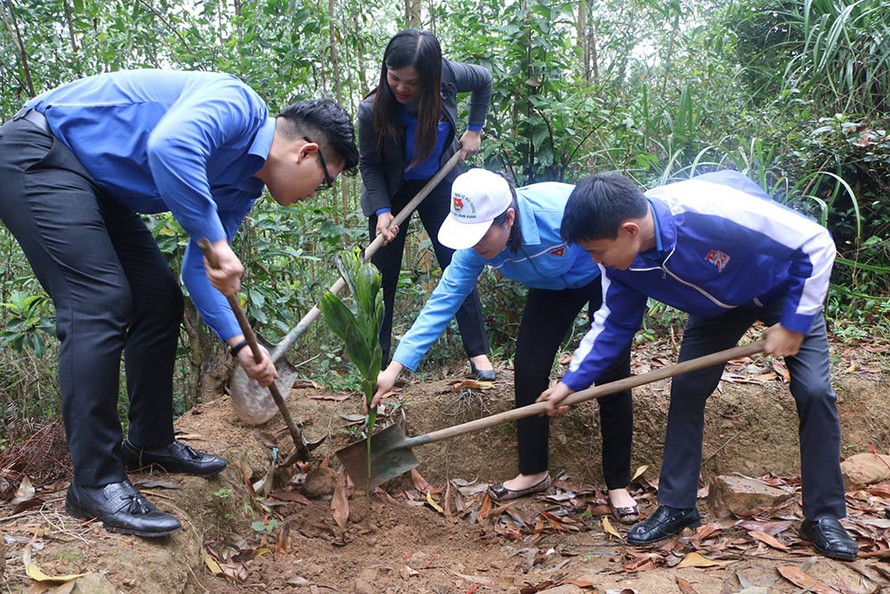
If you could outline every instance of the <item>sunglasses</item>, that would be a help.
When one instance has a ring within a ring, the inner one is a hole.
[[[333,186],[334,180],[330,177],[323,154],[319,146],[316,152],[319,164],[321,166],[324,177],[324,181],[317,186],[316,191],[321,191],[329,189]],[[308,136],[303,136],[304,140],[311,143],[315,143]]]

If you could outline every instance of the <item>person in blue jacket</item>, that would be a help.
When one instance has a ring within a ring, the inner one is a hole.
[[[444,59],[437,39],[431,32],[409,29],[400,32],[390,40],[384,53],[378,85],[359,105],[358,127],[362,184],[361,203],[363,213],[369,217],[370,239],[382,234],[387,242],[371,258],[382,274],[384,316],[380,336],[384,364],[389,361],[395,300],[410,216],[399,226],[391,226],[394,218],[458,150],[462,161],[477,152],[481,145],[481,132],[489,105],[492,81],[491,73],[483,67]],[[459,309],[456,315],[465,352],[470,360],[471,370],[480,380],[495,380],[495,372],[488,358],[490,349],[482,315],[482,304],[474,288]],[[460,172],[460,165],[449,172],[416,209],[429,236],[439,265],[444,269],[450,261],[454,251],[438,242],[436,233],[449,212],[450,185]],[[470,92],[467,130],[458,139],[457,94]]]
[[[624,357],[623,346],[639,328],[649,297],[689,313],[678,360],[684,361],[732,347],[757,320],[766,323],[764,353],[784,358],[791,375],[790,389],[798,410],[802,472],[803,520],[800,531],[822,555],[848,561],[857,557],[858,546],[838,520],[845,516],[845,495],[840,468],[840,428],[829,368],[829,350],[823,310],[836,248],[828,230],[800,214],[771,200],[759,187],[739,172],[719,171],[642,192],[629,178],[613,173],[593,175],[579,182],[568,201],[561,229],[563,239],[586,250],[602,269],[605,299],[560,383],[540,395],[553,415],[565,410],[559,403],[571,392],[589,387],[614,359]],[[658,511],[630,529],[627,542],[638,545],[651,544],[701,522],[695,503],[701,462],[705,403],[720,381],[724,364],[678,376],[672,380],[670,406],[658,492]]]
[[[170,211],[191,239],[184,256],[181,276],[202,318],[229,347],[249,376],[267,386],[278,376],[266,350],[257,364],[225,297],[237,293],[244,267],[228,244],[265,186],[278,205],[291,205],[330,185],[341,171],[354,168],[359,158],[349,114],[329,99],[296,103],[274,117],[257,93],[234,76],[219,73],[142,70],[111,73],[80,79],[35,97],[0,130],[0,218],[16,238],[55,306],[63,419],[75,474],[66,497],[66,511],[79,518],[99,518],[109,530],[149,537],[162,537],[181,528],[178,519],[155,508],[128,480],[126,471],[157,464],[168,471],[211,476],[226,468],[224,459],[193,449],[173,438],[173,374],[184,301],[177,281],[140,215]],[[124,443],[117,408],[121,355],[125,355],[130,430]],[[211,242],[219,261],[217,268],[206,266],[196,242],[203,238]]]
[[[453,184],[450,214],[438,232],[439,241],[458,250],[411,329],[403,336],[389,366],[380,374],[372,406],[376,406],[404,368],[415,370],[426,352],[448,325],[461,301],[473,288],[486,265],[529,288],[517,339],[515,358],[515,406],[530,405],[547,386],[555,355],[585,303],[591,312],[596,311],[602,298],[599,270],[584,251],[563,241],[558,233],[563,211],[573,185],[552,182],[540,183],[516,189],[504,177],[483,169],[472,169],[458,177]],[[603,443],[602,454],[603,472],[615,518],[630,524],[639,516],[637,505],[626,489],[630,479],[633,409],[630,389],[599,399]],[[544,415],[518,420],[519,474],[515,478],[489,487],[489,495],[498,502],[549,489],[548,454],[549,419]],[[597,376],[602,383],[625,378],[630,370],[630,339],[612,364]]]

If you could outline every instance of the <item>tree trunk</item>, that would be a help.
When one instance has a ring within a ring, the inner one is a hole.
[[[576,32],[578,40],[578,45],[580,49],[581,69],[581,76],[588,82],[590,82],[590,55],[588,41],[588,30],[589,10],[587,0],[581,0],[578,5],[578,10],[576,20]]]
[[[75,56],[78,52],[78,47],[72,19],[71,9],[67,0],[64,1],[64,13],[68,31],[72,52]]]
[[[329,42],[331,63],[333,74],[336,100],[339,105],[343,106],[343,92],[338,51],[337,38],[334,25],[335,21],[335,4],[334,0],[328,0],[329,24]],[[345,219],[349,211],[349,207],[348,184],[342,179],[339,185],[341,196],[342,214]]]
[[[15,13],[14,8],[10,0],[4,0],[4,6],[6,10],[2,15],[3,21],[15,45],[21,65],[21,69],[28,97],[34,97],[36,94],[31,74],[27,52],[25,50]]]
[[[407,28],[413,28],[417,29],[421,28],[421,0],[405,0],[406,17],[405,20]]]

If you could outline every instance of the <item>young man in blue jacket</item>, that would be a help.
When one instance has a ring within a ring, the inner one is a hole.
[[[127,479],[126,471],[155,464],[169,471],[211,476],[225,468],[225,461],[174,440],[172,382],[183,304],[181,289],[140,215],[170,211],[191,239],[185,253],[181,275],[199,312],[253,379],[266,386],[278,376],[267,352],[255,362],[225,297],[237,293],[244,267],[228,244],[265,186],[278,205],[287,206],[311,196],[359,161],[349,114],[330,100],[299,102],[273,117],[258,94],[234,76],[216,73],[146,70],[117,72],[81,79],[37,96],[0,129],[0,218],[20,243],[34,271],[55,304],[63,417],[75,475],[67,494],[66,509],[76,517],[101,519],[109,530],[156,538],[179,530],[179,520],[155,508]],[[130,429],[125,442],[117,412],[120,361],[125,354]],[[217,269],[206,266],[196,240],[210,240],[219,260]]]
[[[785,358],[791,377],[791,389],[799,415],[804,519],[800,531],[822,555],[843,560],[855,559],[859,547],[838,521],[845,514],[845,496],[840,469],[840,433],[835,394],[830,383],[828,342],[822,310],[836,249],[828,231],[801,215],[770,200],[753,182],[737,172],[723,171],[656,188],[644,194],[632,181],[618,174],[592,175],[578,184],[568,202],[560,231],[565,239],[584,248],[602,269],[605,300],[562,381],[538,398],[549,402],[551,415],[563,412],[560,402],[571,392],[588,387],[640,326],[649,296],[689,314],[679,357],[681,362],[734,346],[748,328],[758,320],[767,324],[765,353]],[[695,503],[701,462],[705,402],[720,380],[724,365],[674,377],[658,494],[659,509],[629,530],[628,543],[639,545],[651,544],[701,522]]]

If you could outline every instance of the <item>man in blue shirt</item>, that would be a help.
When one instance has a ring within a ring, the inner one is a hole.
[[[80,79],[37,96],[0,129],[0,218],[20,243],[38,279],[54,301],[60,348],[59,370],[63,417],[75,472],[65,505],[72,516],[102,519],[107,529],[152,538],[178,531],[179,520],[154,508],[128,481],[126,471],[156,464],[170,471],[210,476],[225,468],[226,461],[176,442],[173,434],[172,377],[183,304],[183,293],[139,214],[171,211],[191,239],[180,274],[202,318],[228,346],[250,377],[267,387],[278,375],[267,353],[256,363],[224,295],[236,294],[244,268],[228,244],[265,186],[278,205],[287,206],[312,196],[359,161],[349,114],[329,99],[295,103],[273,118],[257,92],[228,74],[146,70],[119,72]],[[130,407],[128,437],[124,443],[116,408],[121,354],[124,353]],[[219,260],[217,268],[206,267],[196,241],[203,237],[211,242]]]
[[[561,382],[538,397],[548,403],[549,415],[563,411],[560,404],[569,393],[588,387],[640,327],[649,297],[688,313],[678,360],[689,360],[732,347],[757,320],[766,324],[764,353],[784,358],[791,377],[790,388],[799,416],[803,516],[800,532],[819,553],[835,559],[854,560],[859,547],[838,520],[847,514],[840,465],[840,427],[830,375],[829,348],[823,310],[836,249],[827,229],[772,200],[759,187],[739,172],[719,171],[642,192],[629,178],[613,173],[592,175],[579,182],[568,201],[560,229],[564,239],[585,249],[602,270],[603,302]],[[702,453],[705,403],[720,381],[724,364],[673,377],[663,459],[658,488],[659,509],[628,531],[628,543],[647,546],[701,522],[696,503]]]

